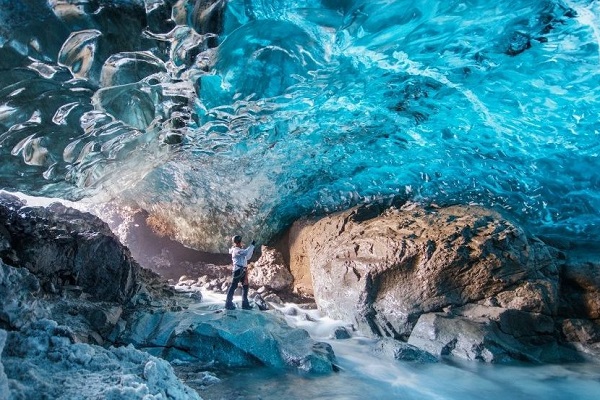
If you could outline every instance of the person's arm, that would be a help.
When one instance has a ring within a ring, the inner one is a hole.
[[[244,250],[246,258],[246,260],[248,260],[252,257],[253,253],[255,247],[254,244],[252,244]]]

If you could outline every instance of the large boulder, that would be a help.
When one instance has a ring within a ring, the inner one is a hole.
[[[105,223],[93,215],[70,208],[58,203],[53,204],[48,207],[28,207],[16,197],[0,193],[0,257],[9,265],[26,268],[39,279],[46,291],[55,292],[66,286],[78,286],[94,300],[125,303],[134,295],[139,286],[138,278],[140,267],[132,258],[128,249],[123,246]]]
[[[556,341],[554,320],[549,316],[541,314],[510,309],[477,305],[468,305],[448,312],[423,314],[419,319],[409,338],[408,343],[437,356],[450,355],[470,360],[478,360],[488,362],[506,362],[514,359],[538,363],[543,362],[578,361],[582,359],[577,353],[561,345]]]
[[[279,369],[294,369],[300,372],[317,373],[331,373],[334,368],[333,362],[334,356],[331,347],[327,344],[313,341],[305,330],[289,327],[282,317],[267,312],[253,311],[232,311],[220,312],[198,305],[181,311],[156,310],[152,313],[138,311],[128,318],[127,324],[114,334],[116,343],[132,344],[137,348],[144,349],[157,356],[170,360],[210,362],[227,368],[256,366],[261,365]]]
[[[374,215],[360,207],[323,218],[313,223],[302,223],[290,233],[290,270],[306,288],[306,277],[310,275],[315,298],[319,307],[332,317],[355,322],[358,328],[365,333],[407,340],[419,317],[424,313],[442,312],[445,308],[477,303],[551,316],[555,314],[558,294],[558,270],[548,249],[542,242],[527,237],[523,231],[496,213],[479,207],[467,206],[427,209],[408,203],[401,209],[391,208],[380,215]]]
[[[294,279],[285,262],[282,255],[277,249],[262,245],[260,258],[253,263],[249,271],[249,280],[253,286],[260,287],[265,287],[277,291],[282,291],[291,288]]]

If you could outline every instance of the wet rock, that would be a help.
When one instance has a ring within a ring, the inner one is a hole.
[[[494,307],[478,306],[467,306],[452,313],[431,313],[421,315],[407,343],[437,356],[450,355],[466,359],[497,363],[509,362],[516,359],[535,363],[550,362],[579,361],[580,357],[567,347],[560,346],[554,335],[554,321],[549,317],[544,315]]]
[[[260,286],[277,291],[281,291],[290,288],[293,282],[293,277],[284,261],[282,254],[278,250],[265,246],[261,246],[261,256],[257,261],[253,263],[249,271],[249,280],[253,286]]]
[[[268,304],[258,292],[253,298],[254,303],[258,308],[259,310],[264,311],[268,310],[269,308]]]
[[[586,344],[600,343],[600,321],[596,320],[582,319],[570,318],[572,319],[565,319],[562,324],[562,332],[568,342],[574,342]]]
[[[282,300],[277,294],[273,293],[264,296],[264,300],[267,302],[269,302],[274,303],[279,305],[283,305],[283,301]]]
[[[351,335],[346,327],[341,326],[339,327],[338,327],[334,330],[333,337],[336,339],[348,339],[352,336]]]
[[[355,322],[358,329],[365,333],[407,340],[420,315],[425,313],[440,312],[446,307],[454,307],[478,302],[535,313],[555,315],[557,301],[558,271],[553,259],[542,242],[528,238],[524,232],[497,214],[477,207],[453,207],[429,210],[413,205],[408,205],[401,210],[393,208],[381,215],[357,222],[353,220],[354,210],[332,215],[315,222],[303,222],[292,228],[290,235],[290,269],[301,286],[298,290],[307,290],[308,276],[313,276],[312,285],[316,302],[323,311],[333,318]]]
[[[140,312],[130,318],[128,326],[118,339],[122,343],[131,343],[140,348],[146,348],[154,354],[169,360],[175,359],[205,362],[213,361],[220,365],[228,367],[242,367],[262,365],[283,369],[289,368],[312,373],[327,373],[332,371],[333,354],[318,347],[319,351],[314,350],[316,343],[311,339],[306,331],[289,327],[284,320],[268,313],[243,311],[207,312],[190,311],[172,312],[158,311],[152,314]]]
[[[110,301],[125,303],[134,295],[138,287],[139,266],[131,257],[127,248],[123,247],[105,223],[94,216],[56,203],[46,207],[28,207],[14,198],[1,194],[0,199],[0,220],[10,235],[10,252],[3,251],[0,256],[12,265],[25,267],[39,279],[43,287],[47,282],[56,285],[78,285],[95,300]]]
[[[437,363],[439,358],[428,352],[410,344],[390,339],[384,338],[380,340],[372,347],[371,351],[378,355],[403,361],[412,361],[422,363]]]

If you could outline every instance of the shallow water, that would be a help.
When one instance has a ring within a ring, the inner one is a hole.
[[[385,358],[371,351],[375,340],[355,335],[351,339],[341,340],[331,339],[334,329],[349,324],[323,317],[318,310],[303,310],[293,304],[287,304],[278,310],[287,314],[286,319],[290,325],[306,329],[316,341],[324,341],[332,345],[340,371],[326,376],[309,376],[296,373],[276,371],[266,368],[212,371],[221,381],[207,387],[187,381],[206,400],[259,399],[263,400],[276,399],[407,399],[509,399],[513,400],[528,399],[598,399],[600,394],[600,363],[585,363],[554,365],[529,365],[525,364],[503,365],[489,364],[452,359],[446,359],[434,364],[401,361]],[[223,295],[205,292],[202,308],[222,305]],[[206,367],[198,366],[198,371],[205,371]]]

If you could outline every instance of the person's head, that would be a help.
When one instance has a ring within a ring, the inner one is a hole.
[[[236,235],[232,237],[232,243],[236,246],[241,246],[242,242],[242,237],[240,235]]]

